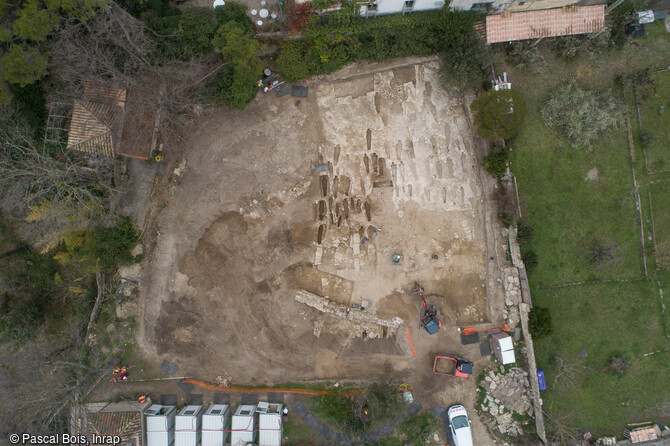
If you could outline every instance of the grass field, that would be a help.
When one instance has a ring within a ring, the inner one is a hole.
[[[668,94],[670,90],[670,76],[668,72],[663,72],[650,75],[649,79],[653,83],[637,87],[638,98],[640,105],[640,120],[643,129],[650,131],[653,136],[653,141],[644,150],[646,161],[645,169],[651,173],[670,172],[670,163],[668,157],[668,141],[670,141],[670,98]],[[634,120],[635,127],[639,126],[636,114]],[[664,107],[663,113],[659,113],[659,107]]]
[[[514,87],[524,95],[528,105],[527,121],[513,144],[512,169],[517,178],[523,216],[535,230],[531,248],[537,253],[538,263],[529,275],[533,304],[550,308],[554,329],[552,334],[535,342],[538,367],[544,369],[549,389],[542,393],[545,411],[574,431],[590,431],[595,435],[621,435],[627,423],[653,420],[662,424],[670,421],[670,352],[643,357],[646,353],[670,347],[661,313],[658,283],[670,293],[670,279],[666,272],[658,270],[653,260],[648,191],[652,192],[653,217],[658,241],[670,238],[670,175],[647,175],[639,143],[636,116],[632,113],[631,120],[636,138],[636,171],[642,208],[648,271],[648,278],[644,277],[640,233],[627,135],[625,126],[594,143],[590,152],[573,148],[562,135],[544,125],[538,111],[551,90],[570,78],[586,89],[613,89],[622,97],[622,88],[614,82],[619,76],[659,65],[670,65],[670,38],[655,23],[645,38],[619,49],[613,49],[598,57],[584,57],[568,62],[556,58],[548,48],[540,48],[548,66],[519,69],[507,66]],[[670,166],[666,149],[670,127],[670,110],[663,115],[657,113],[659,101],[670,102],[670,72],[663,81],[657,81],[657,95],[645,95],[643,121],[666,139],[648,148],[655,166]],[[631,364],[627,371],[617,372],[610,367],[613,357],[622,357]],[[594,261],[593,251],[605,248],[609,255]],[[587,174],[596,167],[598,179],[587,179]],[[502,56],[498,55],[498,71],[505,66]],[[549,436],[557,430],[550,420],[548,426]]]

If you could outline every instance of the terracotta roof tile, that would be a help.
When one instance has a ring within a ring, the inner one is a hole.
[[[487,43],[507,42],[545,37],[550,37],[598,32],[603,29],[605,21],[605,4],[588,6],[579,6],[573,5],[560,8],[520,12],[504,12],[500,14],[486,16],[486,31]]]
[[[103,86],[89,79],[86,83],[82,99],[74,101],[68,136],[67,148],[74,150],[111,157],[116,156],[123,128],[126,98],[126,89],[111,89]]]

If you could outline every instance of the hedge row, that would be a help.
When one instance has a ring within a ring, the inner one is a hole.
[[[303,33],[305,37],[302,41],[282,42],[277,62],[279,71],[287,81],[291,81],[317,74],[329,73],[354,60],[380,61],[398,57],[412,56],[424,56],[452,50],[455,43],[471,45],[484,45],[477,39],[463,39],[463,35],[474,36],[473,25],[478,16],[472,13],[452,12],[445,8],[441,11],[418,12],[405,15],[390,15],[372,18],[353,17],[349,18],[334,17],[325,24],[312,23],[309,29]]]

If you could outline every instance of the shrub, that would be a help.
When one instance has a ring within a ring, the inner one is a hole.
[[[367,393],[368,401],[368,405],[371,419],[375,422],[385,422],[391,419],[403,406],[404,401],[402,395],[394,385],[388,382],[373,383],[369,388]]]
[[[523,247],[521,250],[521,257],[527,271],[531,271],[537,266],[538,262],[538,257],[536,252],[532,248],[528,247]]]
[[[556,128],[566,136],[574,147],[578,148],[591,149],[591,141],[600,137],[610,130],[619,128],[623,119],[623,112],[625,108],[611,90],[598,93],[583,90],[573,83],[568,83],[554,90],[541,108],[541,116],[547,126]]]
[[[102,270],[113,270],[120,265],[129,264],[133,262],[134,258],[130,252],[137,242],[138,236],[129,217],[120,217],[116,226],[109,228],[99,227],[92,231],[87,241],[85,248],[89,250],[91,255],[98,260]]]
[[[357,52],[360,47],[360,43],[356,37],[344,32],[334,32],[323,34],[316,37],[312,43],[311,54],[317,58],[319,62],[318,67],[314,67],[313,70],[320,73],[328,73],[337,70],[351,60],[355,60]]]
[[[507,61],[509,64],[518,68],[524,68],[528,67],[537,73],[544,72],[549,67],[544,57],[540,52],[538,47],[526,42],[521,41],[507,47]]]
[[[354,409],[354,402],[345,396],[339,395],[326,395],[322,396],[315,401],[314,409],[317,414],[338,427],[349,432],[358,432],[363,429],[363,425],[356,419]]]
[[[99,271],[114,271],[119,265],[130,264],[135,260],[130,252],[137,242],[138,236],[129,217],[119,217],[116,226],[107,228],[100,226],[90,231],[75,231],[66,235],[61,251],[53,257],[63,264],[70,263],[80,264],[84,271],[91,273]]]
[[[441,36],[442,30],[441,15],[436,12],[421,12],[405,15],[392,15],[377,17],[370,19],[358,18],[354,25],[357,27],[355,34],[361,45],[357,58],[376,61],[380,61],[392,58],[412,55],[423,56],[433,54],[443,49],[444,40]]]
[[[519,220],[517,223],[517,237],[518,241],[521,245],[528,244],[531,242],[534,236],[534,229],[524,220]]]
[[[500,224],[504,227],[509,227],[512,223],[512,214],[507,211],[503,210],[502,210],[498,212],[497,217]]]
[[[471,107],[474,114],[474,120],[479,136],[490,141],[494,141],[499,138],[506,139],[513,138],[518,132],[525,118],[526,108],[525,102],[515,90],[504,90],[500,91],[490,90],[481,94],[478,99],[472,102]]]
[[[484,162],[483,163],[488,173],[497,178],[502,178],[506,174],[507,170],[507,166],[509,158],[509,150],[505,148],[501,148],[484,158]]]
[[[290,82],[311,76],[311,72],[306,60],[306,55],[309,49],[307,44],[303,41],[289,41],[284,42],[280,45],[279,54],[277,61],[278,70],[283,76],[285,81]]]
[[[653,132],[649,130],[641,130],[640,133],[639,137],[640,139],[640,143],[642,147],[647,148],[654,144],[658,139],[658,136]]]
[[[567,60],[571,60],[576,58],[579,54],[580,48],[584,46],[582,41],[578,37],[572,36],[562,36],[556,38],[554,42],[554,49],[559,56]]]
[[[536,340],[547,336],[553,332],[552,322],[550,312],[548,308],[538,306],[534,306],[529,313],[529,329],[532,335]]]
[[[612,371],[620,373],[625,373],[630,366],[630,362],[626,358],[622,356],[615,355],[611,359],[610,365],[609,366]]]
[[[425,412],[414,416],[401,424],[398,429],[399,433],[403,436],[405,441],[403,444],[418,445],[426,444],[430,434],[440,428],[439,420],[429,412]]]

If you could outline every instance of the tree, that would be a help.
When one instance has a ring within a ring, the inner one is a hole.
[[[20,234],[24,239],[41,248],[48,249],[59,242],[64,233],[73,229],[86,227],[89,222],[106,215],[109,204],[118,192],[112,185],[112,170],[106,166],[91,167],[86,165],[85,160],[59,150],[54,152],[44,151],[42,147],[35,142],[33,130],[20,120],[11,107],[1,107],[0,112],[0,145],[3,149],[0,153],[0,205],[5,214],[22,216],[32,224],[19,230]]]
[[[152,122],[144,126],[124,126],[124,139],[128,145],[147,136],[143,131],[149,126],[153,128],[153,117],[160,116],[160,125],[156,126],[157,136],[166,149],[177,146],[188,121],[188,115],[194,111],[194,105],[198,103],[197,90],[201,83],[212,70],[212,62],[196,57],[184,62],[184,53],[160,54],[157,42],[144,24],[113,3],[109,10],[78,26],[59,32],[50,46],[51,63],[49,81],[52,101],[71,103],[73,99],[81,97],[85,81],[91,79],[102,85],[112,88],[125,87],[128,92],[128,111]]]
[[[239,109],[243,109],[245,105],[255,97],[256,91],[256,83],[262,71],[262,64],[257,55],[260,49],[260,44],[252,38],[252,34],[236,21],[229,21],[219,28],[213,40],[214,47],[219,48],[223,57],[231,66],[232,81],[230,85],[230,90],[227,103]]]
[[[572,82],[563,85],[552,92],[540,110],[542,118],[547,126],[556,128],[564,134],[575,148],[590,149],[592,141],[604,135],[610,130],[619,128],[623,121],[623,111],[625,107],[615,96],[611,90],[596,92],[583,90]]]
[[[130,252],[137,242],[138,236],[129,217],[119,217],[116,225],[109,227],[99,226],[89,231],[73,231],[65,235],[62,250],[53,257],[62,264],[74,263],[80,264],[83,271],[90,273],[97,273],[103,271],[113,271],[120,265],[132,263],[134,259]]]
[[[471,109],[474,114],[474,121],[478,134],[483,138],[492,141],[494,141],[500,138],[505,139],[513,138],[518,132],[524,120],[526,111],[526,106],[525,102],[517,92],[513,90],[504,90],[500,91],[490,90],[481,94],[471,105]]]
[[[23,86],[30,84],[46,75],[47,59],[42,43],[54,32],[89,19],[107,5],[107,0],[48,0],[43,2],[36,0],[22,0],[11,2],[5,0],[0,2],[0,105],[7,105],[11,99],[11,93],[7,84],[17,84]]]
[[[14,44],[2,57],[2,64],[4,67],[4,80],[10,83],[17,84],[23,87],[34,82],[42,77],[46,74],[47,64],[47,56],[42,53],[36,48],[18,44]]]
[[[179,19],[179,40],[182,44],[185,50],[187,55],[203,55],[212,51],[212,39],[216,32],[220,24],[216,17],[209,8],[197,7],[192,7],[184,10]]]
[[[481,90],[483,77],[483,68],[488,61],[488,55],[484,43],[476,34],[472,28],[469,28],[447,45],[446,49],[441,56],[441,67],[440,80],[443,85],[459,91],[472,90],[477,91]]]

